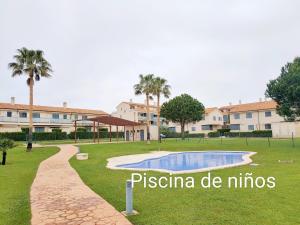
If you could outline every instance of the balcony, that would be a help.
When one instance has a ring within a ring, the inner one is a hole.
[[[33,118],[33,123],[46,124],[72,124],[72,120],[68,119],[62,119],[44,118]],[[29,123],[29,118],[11,117],[2,117],[4,116],[0,117],[0,122],[11,123]]]

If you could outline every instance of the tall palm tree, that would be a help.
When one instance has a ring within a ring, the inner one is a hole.
[[[29,128],[28,139],[27,150],[30,151],[32,147],[32,138],[33,122],[32,118],[33,106],[33,86],[35,81],[39,81],[41,77],[47,77],[47,78],[51,77],[52,68],[49,62],[45,59],[43,55],[44,55],[43,51],[39,50],[30,50],[24,47],[17,50],[17,54],[13,56],[15,61],[8,64],[8,66],[12,71],[12,77],[19,76],[23,74],[27,76],[27,84],[29,87],[30,96],[29,94]]]
[[[160,129],[160,102],[161,96],[162,94],[165,98],[169,98],[171,93],[170,92],[171,86],[167,84],[167,80],[163,78],[159,77],[155,77],[153,81],[153,95],[157,97],[157,121],[158,137],[158,141],[161,142]]]
[[[151,93],[152,95],[153,89],[153,82],[154,76],[153,74],[141,75],[143,74],[139,75],[140,80],[139,83],[134,85],[135,96],[136,95],[146,94],[146,102],[147,120],[147,143],[150,143],[150,115],[149,102],[152,98]]]

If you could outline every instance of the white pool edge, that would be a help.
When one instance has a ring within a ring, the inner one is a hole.
[[[258,152],[240,151],[230,151],[218,150],[215,150],[211,151],[185,151],[188,152],[229,152],[227,153],[236,152],[247,152],[248,154],[242,156],[243,161],[241,162],[228,165],[218,166],[192,170],[173,171],[169,170],[159,169],[146,169],[138,168],[140,169],[132,168],[126,168],[118,167],[118,165],[136,163],[145,160],[153,158],[157,158],[171,154],[178,153],[184,153],[182,152],[157,151],[144,154],[140,154],[130,155],[120,156],[107,159],[108,162],[106,166],[107,168],[115,170],[122,170],[139,171],[144,172],[149,171],[153,171],[165,173],[176,174],[183,174],[190,173],[205,172],[215,170],[228,168],[240,166],[249,164],[253,161],[250,157],[256,154]]]

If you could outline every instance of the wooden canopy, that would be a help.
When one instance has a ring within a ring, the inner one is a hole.
[[[102,115],[104,116],[92,117],[94,118],[89,118],[82,120],[75,120],[74,123],[75,121],[74,127],[75,125],[75,136],[74,134],[75,144],[77,141],[77,121],[92,121],[93,123],[93,134],[94,132],[93,139],[95,144],[96,140],[96,133],[97,133],[98,144],[99,142],[99,124],[104,124],[109,125],[109,138],[110,142],[112,141],[112,137],[111,126],[116,126],[117,130],[117,141],[119,140],[118,133],[118,128],[119,126],[123,126],[125,132],[125,127],[127,126],[132,127],[133,133],[134,131],[134,126],[144,125],[141,123],[136,122],[128,120],[127,120],[109,115]],[[98,128],[96,132],[96,122]],[[134,140],[134,135],[133,137],[133,142]]]
[[[91,118],[86,119],[86,120],[91,121],[98,122],[104,124],[118,126],[137,126],[142,124],[140,123],[128,120],[122,119],[123,118],[114,117],[109,115],[105,115],[103,116],[102,116]]]

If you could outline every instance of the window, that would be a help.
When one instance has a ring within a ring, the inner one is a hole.
[[[271,111],[266,111],[265,113],[265,117],[271,117],[272,115]]]
[[[52,119],[59,119],[59,114],[57,113],[53,113],[52,115]]]
[[[67,114],[64,114],[63,117],[63,119],[67,119]]]
[[[78,120],[78,114],[75,114],[74,117],[75,120]]]
[[[228,122],[228,115],[223,115],[223,120],[224,122]]]
[[[45,131],[45,127],[35,127],[35,132],[44,132]]]
[[[252,117],[252,112],[247,112],[246,114],[246,118],[249,119],[253,118]]]
[[[213,116],[213,120],[216,121],[216,116]]]
[[[203,125],[201,126],[202,130],[212,130],[212,126],[208,125]]]
[[[248,125],[248,129],[249,131],[253,131],[254,129],[254,125]]]
[[[87,116],[86,115],[82,115],[82,120],[87,120]]]
[[[231,124],[230,127],[231,130],[240,130],[240,124]]]
[[[33,118],[40,118],[40,113],[34,113],[32,114]]]
[[[196,131],[196,127],[192,127],[191,129],[192,131]]]
[[[12,117],[12,112],[10,111],[8,112],[7,113],[7,117]]]
[[[27,118],[27,112],[20,112],[19,115],[20,118]]]
[[[239,113],[235,113],[234,115],[234,119],[240,119],[240,114]]]
[[[218,120],[219,118],[219,121],[222,121],[222,117],[219,116]]]
[[[176,128],[174,127],[169,127],[169,129],[168,127],[169,131],[174,132],[176,132]]]
[[[271,124],[265,124],[265,129],[268,130],[272,129]]]

